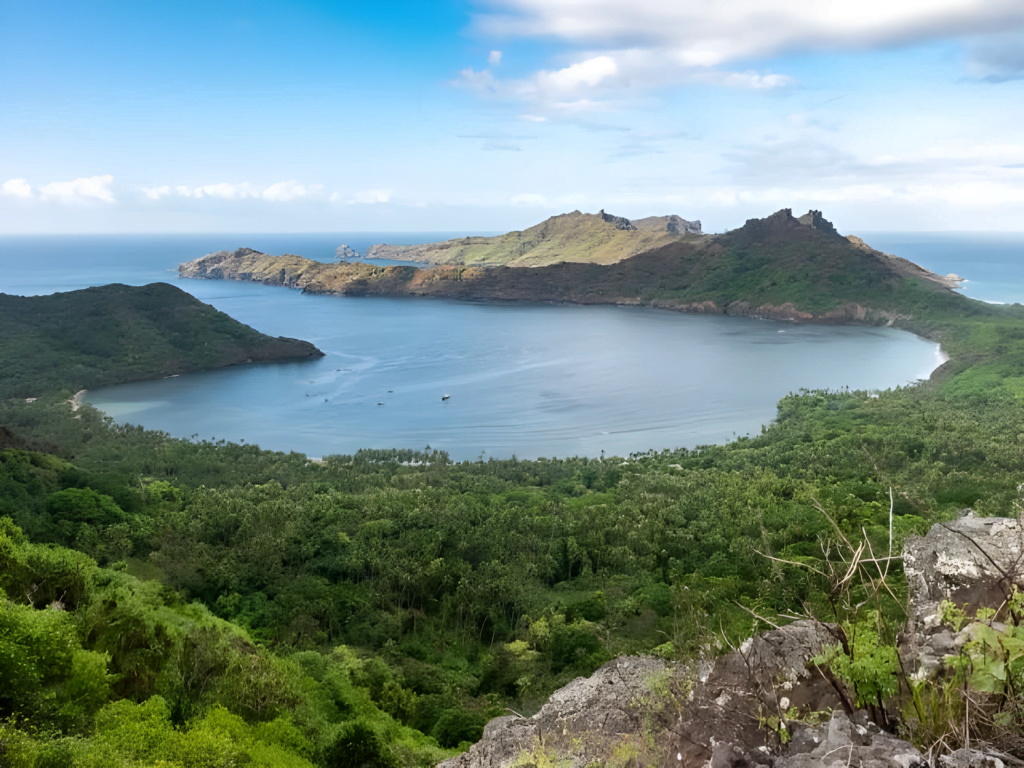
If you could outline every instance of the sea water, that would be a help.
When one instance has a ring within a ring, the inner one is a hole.
[[[312,456],[353,452],[361,448],[440,448],[455,458],[625,455],[639,451],[714,443],[757,432],[773,418],[778,399],[802,388],[885,389],[925,378],[943,359],[936,344],[895,329],[818,326],[727,317],[690,315],[646,308],[304,295],[295,290],[244,283],[177,279],[177,264],[215,250],[248,246],[270,253],[291,252],[329,262],[341,242],[361,250],[373,242],[415,243],[472,233],[336,234],[305,235],[229,235],[0,237],[0,292],[32,295],[113,282],[141,285],[158,279],[169,282],[265,333],[308,339],[327,354],[319,360],[244,365],[174,378],[116,386],[88,393],[86,400],[117,419],[177,435],[255,443],[265,448],[300,451]],[[916,238],[920,252],[876,235],[871,245],[909,257],[927,267],[968,277],[967,293],[990,285],[996,292],[976,297],[999,302],[1024,300],[1023,238],[1000,240],[988,251],[972,236],[971,259],[956,240]]]

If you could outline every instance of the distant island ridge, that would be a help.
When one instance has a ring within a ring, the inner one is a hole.
[[[379,244],[370,247],[363,257],[369,259],[385,259],[443,265],[536,267],[563,262],[611,264],[680,240],[702,235],[701,222],[686,220],[677,215],[653,216],[633,221],[601,211],[596,214],[586,214],[576,211],[552,217],[523,231],[514,231],[494,237],[468,237],[427,244],[399,246]],[[337,253],[337,258],[350,258],[354,252],[345,245]]]
[[[872,248],[859,237],[841,235],[819,210],[796,217],[786,208],[765,218],[749,220],[740,228],[718,235],[702,234],[699,223],[676,216],[651,217],[634,221],[601,212],[597,214],[570,213],[553,217],[529,229],[489,238],[473,237],[415,246],[372,246],[365,258],[407,259],[435,264],[433,269],[342,261],[328,264],[293,255],[272,256],[248,248],[214,253],[180,265],[179,276],[187,278],[243,280],[302,289],[305,293],[347,295],[429,296],[465,299],[644,305],[684,311],[818,322],[899,325],[921,317],[926,305],[970,302],[955,292],[962,279],[955,275],[939,276],[910,261]]]

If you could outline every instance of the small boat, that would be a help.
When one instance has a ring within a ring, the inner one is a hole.
[[[450,399],[450,395],[446,394],[444,395],[443,395],[441,399],[442,401],[446,401]]]

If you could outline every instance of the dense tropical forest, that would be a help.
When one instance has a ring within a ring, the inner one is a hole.
[[[18,347],[24,360],[3,359],[2,375],[16,374],[19,388],[0,402],[0,748],[0,764],[16,766],[429,766],[478,739],[487,720],[508,710],[530,715],[554,689],[621,653],[647,652],[678,660],[725,647],[766,626],[759,617],[811,615],[844,620],[823,576],[834,531],[887,547],[891,504],[895,544],[968,506],[989,515],[1016,515],[1024,453],[1024,307],[996,308],[961,299],[954,307],[923,307],[915,321],[954,356],[928,383],[887,392],[800,392],[781,400],[775,422],[760,435],[720,446],[619,457],[453,462],[436,450],[365,451],[315,460],[241,444],[194,442],[114,422],[89,406],[73,407],[66,362],[37,368],[32,344]]]
[[[25,297],[0,293],[0,397],[33,397],[63,389],[78,390],[256,361],[321,356],[321,352],[308,342],[264,335],[167,283],[135,287],[115,284],[50,295]]]

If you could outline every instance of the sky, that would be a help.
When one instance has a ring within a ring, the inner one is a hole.
[[[1024,231],[1024,0],[420,0],[416,2],[108,2],[0,0],[0,234],[73,233],[436,231],[496,232],[526,227],[558,212],[604,210],[631,218],[674,213],[720,232],[782,208],[819,209],[843,231]]]

